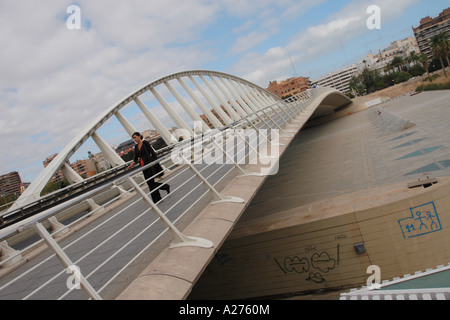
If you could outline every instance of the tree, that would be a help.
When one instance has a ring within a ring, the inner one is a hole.
[[[439,58],[443,71],[445,77],[447,77],[445,66],[443,60],[444,56],[448,61],[449,44],[448,46],[447,33],[445,32],[439,34],[434,36],[431,38],[431,42],[432,50],[435,56]]]
[[[447,32],[443,32],[439,35],[440,39],[441,52],[445,58],[447,62],[447,65],[450,66],[450,61],[449,57],[450,51],[450,43],[448,39],[449,39]]]
[[[416,65],[420,58],[420,57],[415,51],[411,51],[409,57],[408,56],[408,61],[414,63],[412,64]]]
[[[362,79],[362,83],[364,84],[367,93],[371,93],[375,91],[376,91],[376,84],[378,79],[378,75],[376,71],[375,70],[371,70],[367,68],[364,68],[361,75]]]
[[[422,64],[425,69],[427,73],[428,78],[430,76],[429,72],[428,63],[428,58],[426,54],[422,53],[423,54],[420,54],[419,58],[419,62]]]
[[[49,181],[43,189],[40,195],[43,196],[45,195],[61,189],[69,185],[71,185],[65,177],[62,181],[55,182]]]
[[[392,60],[391,64],[393,68],[397,68],[400,73],[402,71],[401,68],[404,64],[405,66],[405,60],[403,58],[396,56],[398,57],[396,57]]]
[[[414,77],[423,75],[426,71],[424,67],[419,64],[417,64],[408,69],[408,73],[409,73]]]
[[[408,72],[401,72],[396,75],[395,81],[397,84],[400,83],[408,81],[411,77],[411,74]]]
[[[386,74],[390,74],[394,69],[390,63],[386,64],[384,67],[384,71]]]
[[[359,75],[358,77],[354,76],[351,79],[349,84],[355,96],[365,94],[363,93],[367,90],[366,89],[364,85],[361,80],[361,78]]]

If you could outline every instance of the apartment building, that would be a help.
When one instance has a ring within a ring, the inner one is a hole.
[[[24,188],[19,173],[14,171],[10,173],[3,175],[0,176],[0,196],[2,197],[12,195],[20,196],[24,190]]]
[[[350,92],[350,82],[351,78],[355,75],[358,70],[357,65],[353,63],[353,65],[334,71],[312,82],[312,86],[330,87],[335,89],[345,94],[345,93]]]
[[[71,164],[69,164],[72,169],[80,175],[85,175],[86,177],[90,177],[96,174],[97,170],[93,159],[88,159],[86,160],[78,160],[75,162]],[[63,180],[64,176],[61,170],[58,170],[50,180],[52,182],[59,182]],[[43,161],[44,167],[47,167],[48,165],[58,154],[54,154],[45,158],[47,159]]]
[[[438,16],[434,17],[429,16],[422,18],[418,27],[412,28],[421,52],[427,55],[430,60],[433,55],[431,46],[430,41],[432,37],[446,31],[450,40],[450,7],[441,12]]]
[[[69,165],[81,176],[90,177],[95,175],[97,172],[94,162],[92,159],[86,159],[84,160],[79,160]]]
[[[411,52],[420,53],[420,50],[415,37],[413,36],[407,38],[391,42],[389,46],[375,54],[371,53],[364,57],[363,62],[358,64],[358,72],[361,72],[365,67],[369,67],[370,69],[377,70],[382,74],[385,73],[385,67],[391,63],[395,57],[400,57],[406,60],[411,54]]]
[[[311,82],[309,78],[301,77],[291,78],[280,82],[274,81],[270,82],[267,90],[276,95],[282,99],[292,96],[296,95],[310,88],[311,86]]]

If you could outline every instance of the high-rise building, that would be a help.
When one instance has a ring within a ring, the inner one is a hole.
[[[309,78],[301,77],[291,78],[280,82],[275,81],[271,81],[267,90],[276,95],[282,99],[288,98],[288,97],[296,95],[310,88],[311,86],[311,82]]]
[[[429,16],[422,18],[418,27],[412,28],[421,52],[427,55],[430,60],[433,57],[432,48],[430,41],[432,37],[441,33],[446,32],[450,39],[450,7],[441,12],[438,16],[434,17]]]
[[[346,93],[350,91],[350,81],[353,75],[355,75],[357,71],[357,64],[352,65],[342,69],[337,70],[326,75],[318,79],[313,82],[313,86],[315,85],[323,87],[330,87],[335,89],[343,93]]]
[[[24,190],[23,186],[22,181],[18,172],[12,172],[7,174],[3,175],[0,176],[0,196],[5,196],[14,195],[14,193],[17,197],[21,195]]]

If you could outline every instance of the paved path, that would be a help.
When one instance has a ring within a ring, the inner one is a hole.
[[[150,243],[155,241],[154,245],[148,249],[133,263],[110,285],[105,288],[100,294],[103,299],[113,299],[166,247],[174,237],[167,231],[164,236],[158,238],[159,234],[166,228],[161,221],[155,222],[156,217],[141,199],[130,209],[129,205],[140,199],[135,195],[134,195],[84,228],[74,233],[59,243],[62,248],[66,246],[98,226],[104,224],[88,237],[69,247],[65,252],[74,263],[80,267],[82,273],[85,277],[102,262],[118,251],[128,242],[150,225],[154,225],[135,239],[131,245],[92,275],[88,280],[95,289],[99,290],[115,273],[126,265],[131,259],[139,254]],[[0,280],[0,287],[36,264],[47,259],[44,265],[15,283],[4,290],[0,290],[0,300],[11,299],[24,299],[34,289],[56,276],[50,285],[30,297],[30,299],[43,299],[54,300],[60,298],[67,290],[67,281],[69,276],[59,261],[47,250],[45,252]],[[172,221],[176,220],[182,212],[192,205],[192,198],[198,200],[197,205],[201,208],[211,201],[211,196],[206,191],[205,187],[194,180],[177,190],[175,189],[192,176],[189,169],[185,168],[174,174],[175,178],[170,182],[173,192],[158,205],[164,212],[191,190],[191,198],[181,202],[167,213],[167,217]],[[105,246],[97,250],[91,255],[79,262],[75,263],[88,252],[130,222],[133,222]],[[208,179],[210,183],[214,184],[232,169],[231,165],[225,165]],[[194,206],[192,213],[188,213],[176,226],[182,229],[193,220],[198,209]],[[73,290],[65,299],[86,299],[85,293],[81,290]],[[213,173],[213,166],[202,172],[207,176]],[[163,196],[166,192],[160,191]]]
[[[416,124],[411,128],[386,135],[371,113],[376,109],[365,110],[301,132],[297,135],[281,158],[278,175],[269,177],[242,216],[241,221],[251,220],[255,216],[267,215],[339,195],[402,181],[408,182],[426,176],[450,176],[450,131],[447,126],[450,121],[450,90],[439,92],[426,92],[389,101],[379,106],[381,111],[395,114]],[[21,299],[26,291],[63,270],[59,284],[33,297],[34,298],[56,299],[66,290],[67,275],[57,259],[50,259],[45,274],[33,275],[15,285],[13,292],[1,292],[0,299]],[[114,299],[129,283],[155,256],[151,254],[139,259],[109,288],[101,294],[104,299]],[[99,232],[95,240],[98,244],[109,233],[123,225],[124,221],[129,221],[141,212],[132,210],[106,226],[107,232]],[[154,219],[153,215],[146,214],[130,227],[129,232],[121,232],[122,242],[134,236]],[[125,262],[118,260],[113,263],[113,268],[106,268],[100,272],[91,280],[96,287],[101,286],[115,270],[122,267]],[[146,233],[126,255],[135,256],[155,235]],[[93,260],[100,261],[119,248],[113,244],[94,256]],[[69,256],[75,261],[85,253],[81,243],[68,251]],[[89,273],[96,263],[88,259],[80,266],[84,274]],[[86,297],[79,289],[67,297],[71,299],[82,299]],[[168,236],[157,241],[160,248],[165,248],[172,237]],[[170,206],[171,201],[165,201],[161,206]],[[198,190],[199,199],[205,190]],[[0,288],[5,283],[6,279],[1,279]],[[158,224],[157,229],[161,230],[163,226]],[[128,204],[124,202],[118,210]],[[89,247],[93,247],[93,243],[89,243]],[[188,185],[186,189],[193,188]]]
[[[74,264],[79,267],[82,273],[103,299],[114,299],[166,248],[173,239],[173,235],[169,231],[160,236],[166,227],[140,198],[135,195],[131,198],[123,201],[109,212],[62,240],[59,244]],[[53,300],[62,298],[69,299],[87,299],[83,290],[74,290],[65,296],[69,275],[58,260],[44,246],[33,259],[25,255],[26,263],[0,279],[0,299],[46,299]],[[171,186],[171,193],[158,206],[171,222],[176,222],[177,227],[182,230],[191,223],[198,213],[213,200],[212,195],[188,167],[184,166],[166,178]],[[226,159],[208,166],[203,163],[195,166],[219,192],[238,172],[233,165],[225,163]],[[38,268],[7,287],[3,287],[8,283],[42,261],[46,262]],[[107,283],[120,269],[124,270],[111,284]],[[30,293],[48,282],[49,285],[35,293]],[[105,266],[99,267],[101,263],[110,260]],[[281,124],[281,118],[275,117],[275,121]],[[97,249],[105,241],[109,242]],[[79,240],[85,234],[90,235]],[[131,265],[126,265],[135,258]],[[187,211],[181,219],[180,215]],[[121,249],[127,244],[126,250]],[[91,235],[90,230],[96,230]],[[87,255],[93,249],[93,254]],[[160,191],[163,196],[166,192]]]
[[[403,181],[408,182],[427,177],[450,176],[450,90],[424,92],[412,96],[408,95],[388,101],[382,104],[300,132],[295,138],[289,148],[280,160],[280,169],[278,174],[267,179],[240,221],[244,221],[301,206],[317,201],[362,190]],[[407,130],[388,133],[373,117],[377,109],[396,115],[415,124]]]

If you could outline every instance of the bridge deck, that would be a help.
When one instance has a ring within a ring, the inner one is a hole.
[[[205,184],[200,183],[200,176],[189,169],[189,165],[182,165],[180,170],[166,178],[172,186],[172,192],[164,201],[151,208],[138,197],[126,198],[106,207],[110,212],[88,214],[82,224],[69,224],[70,228],[60,229],[69,232],[57,236],[62,255],[68,255],[65,264],[72,264],[80,268],[81,273],[102,298],[112,299],[125,289],[119,298],[160,299],[164,298],[175,299],[187,297],[193,285],[238,220],[248,203],[230,203],[210,204],[212,196]],[[1,255],[0,299],[82,299],[86,297],[82,290],[69,290],[67,277],[73,281],[73,277],[68,276],[66,268],[44,244],[31,249],[26,248],[20,252],[22,260],[10,267],[4,264],[8,255]],[[232,164],[208,165],[200,163],[201,176],[221,192],[249,201],[267,176],[236,178],[230,182],[239,172]],[[270,118],[260,123],[275,127],[284,126],[286,119],[282,120],[282,115],[303,110],[298,119],[288,130],[296,133],[315,112],[326,112],[331,106],[321,110],[321,101],[330,95],[335,95],[342,100],[342,95],[333,90],[323,88],[312,92],[300,100],[296,100],[283,111],[266,110]],[[155,215],[158,211],[182,230],[200,211],[200,216],[183,231],[184,235],[201,237],[213,242],[212,249],[186,247],[165,249],[174,237]],[[9,236],[19,229],[13,237],[16,246],[24,245],[19,240],[30,233],[38,221],[47,224],[46,228],[50,229],[58,226],[49,227],[46,219],[58,211],[51,211],[26,220],[20,227],[9,227],[4,232]],[[280,154],[284,151],[294,135],[287,134],[287,139],[281,139]],[[263,165],[258,168],[247,167],[246,171],[264,172]],[[2,253],[11,250],[2,242]],[[46,230],[41,228],[41,236],[45,237]],[[48,234],[47,242],[54,242]],[[58,217],[66,216],[64,211]],[[17,253],[11,253],[15,258]]]
[[[371,206],[379,194],[370,199],[370,192],[361,191],[395,186],[400,180],[402,184],[434,172],[440,176],[450,176],[449,133],[446,126],[449,119],[447,102],[450,94],[445,93],[425,93],[388,102],[382,106],[381,111],[391,111],[416,124],[404,132],[397,129],[404,124],[399,118],[377,123],[376,115],[370,121],[367,115],[370,110],[360,112],[299,133],[296,137],[281,140],[287,145],[280,148],[281,159],[279,172],[276,176],[262,177],[229,178],[221,192],[226,195],[237,196],[244,199],[244,203],[209,204],[200,213],[183,231],[186,235],[201,237],[212,241],[215,245],[210,249],[189,247],[177,248],[165,248],[172,237],[159,238],[161,251],[136,261],[134,273],[126,273],[103,296],[104,298],[135,299],[183,299],[188,297],[194,284],[198,283],[196,293],[200,292],[205,281],[212,290],[216,289],[208,271],[202,278],[206,266],[214,268],[214,257],[222,255],[221,247],[229,248],[229,243],[238,243],[255,235],[276,229],[282,230],[286,225],[277,227],[275,222],[283,222],[283,218],[296,218],[295,209],[308,208],[313,203],[317,216],[304,216],[315,221],[339,215],[330,203],[321,210],[316,204],[321,201],[342,199],[351,194],[364,194],[368,195],[367,209]],[[298,117],[298,122],[290,128],[295,131],[301,128],[315,110],[315,105]],[[237,290],[231,290],[239,295],[232,298],[254,297],[254,292],[249,296]],[[231,288],[235,285],[239,288],[243,284],[236,282],[238,277],[229,282]],[[247,170],[258,172],[259,168],[248,166]],[[271,295],[270,290],[255,296]],[[129,231],[126,236],[133,236],[137,231]],[[49,274],[58,273],[53,269],[48,269]],[[123,216],[124,220],[130,220],[132,216]],[[133,229],[137,230],[141,227],[138,223]],[[105,277],[112,270],[105,270]],[[75,249],[75,255],[83,254]],[[273,281],[280,281],[277,275]],[[170,205],[168,200],[163,206]],[[121,227],[123,222],[115,224]],[[130,283],[130,277],[136,279]],[[209,198],[202,203],[209,203]],[[121,267],[118,263],[115,268]]]
[[[119,295],[118,299],[150,299],[154,300],[169,299],[187,299],[194,285],[216,253],[231,232],[249,204],[267,177],[248,176],[246,177],[236,177],[228,183],[221,193],[230,196],[239,195],[245,202],[241,204],[231,203],[209,204],[184,231],[186,234],[211,240],[214,244],[213,248],[208,249],[191,247],[175,248],[167,248]],[[311,106],[300,114],[289,129],[297,133],[312,115],[317,106]],[[294,135],[279,140],[283,145],[278,148],[280,156],[287,150],[294,137]],[[250,172],[261,172],[261,165],[247,165],[246,170]]]
[[[250,298],[344,287],[352,288],[364,284],[368,276],[365,272],[369,264],[380,264],[383,280],[448,263],[450,254],[443,242],[448,242],[448,235],[437,232],[408,238],[407,230],[399,225],[410,212],[410,208],[434,201],[443,228],[448,228],[450,212],[448,205],[450,168],[449,91],[419,93],[413,96],[408,95],[350,115],[348,108],[341,113],[346,116],[300,132],[282,157],[278,174],[267,179],[218,253],[218,257],[228,257],[210,264],[194,290],[190,298]],[[314,273],[294,266],[294,259],[309,259],[314,253],[328,255],[334,263],[332,271],[314,269]],[[400,126],[406,122],[388,121],[377,122],[378,112],[395,114],[415,124],[404,131]],[[430,188],[407,188],[409,182],[428,177],[438,177],[438,183]],[[358,254],[352,246],[360,242],[365,243],[366,253]],[[320,273],[320,279],[311,277]]]

